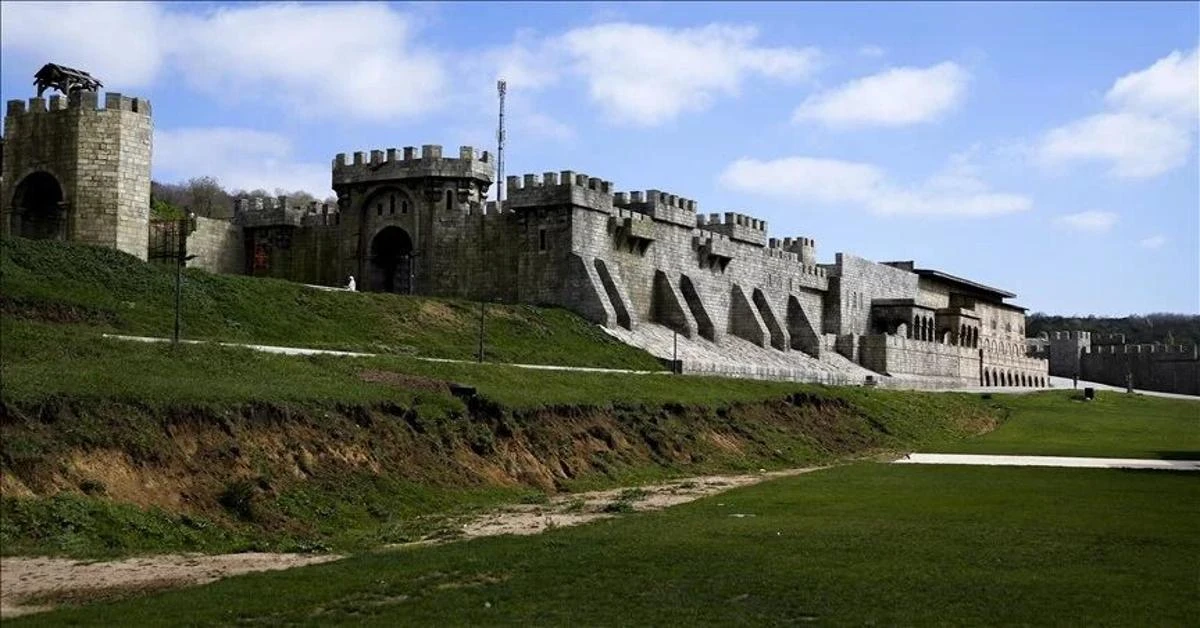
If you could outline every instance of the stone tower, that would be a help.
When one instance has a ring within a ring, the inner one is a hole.
[[[148,101],[107,92],[101,108],[97,91],[74,91],[67,97],[34,98],[8,101],[4,127],[4,149],[0,195],[0,227],[4,234],[33,238],[68,240],[118,249],[142,259],[147,259],[152,133],[151,107]]]
[[[477,242],[472,231],[477,226],[470,216],[480,217],[494,175],[489,153],[478,155],[472,147],[463,146],[456,157],[443,157],[440,145],[424,145],[419,154],[414,147],[353,153],[352,162],[339,153],[333,161],[332,186],[338,196],[341,223],[342,279],[354,274],[361,290],[403,293],[471,296],[471,286],[479,284],[462,271],[480,267],[480,252],[470,249],[468,242]]]

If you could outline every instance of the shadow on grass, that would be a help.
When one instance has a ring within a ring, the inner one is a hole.
[[[1156,451],[1155,453],[1161,460],[1200,460],[1200,450],[1177,450],[1173,451]]]

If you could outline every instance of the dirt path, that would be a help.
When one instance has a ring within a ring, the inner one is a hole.
[[[258,571],[278,570],[336,560],[341,556],[259,553],[243,553],[223,555],[176,554],[143,557],[107,562],[87,562],[61,558],[35,557],[0,557],[0,619],[50,609],[53,603],[94,601],[131,595],[136,593],[203,584],[234,575]]]
[[[278,570],[338,560],[342,556],[256,553],[219,555],[177,554],[140,557],[108,562],[88,562],[62,558],[32,557],[0,557],[0,619],[52,609],[54,604],[81,603],[126,597],[143,593],[208,583],[229,576],[259,571]],[[545,503],[509,505],[452,524],[451,535],[392,547],[408,547],[505,534],[532,535],[554,528],[571,526],[630,512],[657,510],[771,479],[796,475],[824,468],[813,467],[751,474],[693,477],[654,485],[554,496]]]
[[[708,476],[688,478],[656,485],[554,496],[546,504],[523,504],[504,507],[465,522],[462,526],[462,538],[471,538],[506,534],[523,535],[537,534],[553,528],[570,526],[615,516],[621,513],[657,510],[688,502],[735,488],[758,483],[765,480],[796,475],[824,468],[822,466],[752,474]]]

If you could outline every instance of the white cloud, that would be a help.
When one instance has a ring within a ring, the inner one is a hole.
[[[752,75],[781,80],[793,80],[805,77],[814,69],[817,52],[811,48],[763,47],[753,45],[758,33],[755,28],[715,24],[697,28],[674,29],[627,23],[610,23],[570,30],[555,42],[571,61],[571,69],[585,78],[591,96],[616,122],[644,126],[653,126],[672,120],[683,112],[704,110],[719,96],[737,96],[743,82]]]
[[[493,80],[504,79],[507,83],[509,88],[515,91],[532,91],[541,89],[556,82],[560,76],[559,65],[553,58],[556,53],[547,39],[539,39],[534,31],[527,29],[519,29],[511,44],[485,51],[479,55],[470,57],[466,60],[468,71],[480,71],[491,72]]]
[[[1103,211],[1090,210],[1071,214],[1063,215],[1055,218],[1054,222],[1066,228],[1077,231],[1098,233],[1108,231],[1116,224],[1118,217],[1116,213]]]
[[[791,157],[767,161],[744,158],[731,163],[720,176],[721,183],[731,188],[789,201],[861,207],[876,215],[921,215],[959,217],[983,217],[1025,211],[1033,207],[1030,199],[1022,195],[993,192],[977,175],[968,154],[953,156],[946,168],[920,184],[905,186],[891,182],[881,169],[871,164],[806,157]]]
[[[158,74],[162,63],[163,32],[157,27],[163,21],[163,14],[157,4],[138,2],[1,2],[0,7],[0,50],[37,65],[50,61],[88,71],[108,87],[116,89],[143,87],[150,84]],[[31,65],[28,74],[32,75],[37,68]]]
[[[1173,118],[1190,118],[1193,123],[1200,112],[1200,63],[1198,59],[1198,49],[1194,49],[1190,54],[1185,55],[1179,51],[1174,51],[1144,70],[1128,74],[1118,79],[1106,95],[1105,100],[1109,105],[1122,110],[1135,111],[1150,115],[1161,115]]]
[[[793,122],[814,121],[835,127],[902,126],[932,121],[957,107],[964,99],[969,77],[968,72],[953,62],[944,62],[927,68],[895,68],[873,75],[851,81],[839,87],[808,97],[793,113]]]
[[[1112,174],[1125,178],[1148,178],[1164,173],[1185,163],[1189,155],[1191,142],[1188,131],[1166,120],[1133,113],[1107,113],[1088,117],[1052,130],[1043,137],[1038,155],[1043,164],[1053,167],[1078,160],[1098,160],[1110,162]]]
[[[1139,246],[1149,249],[1157,249],[1162,247],[1167,241],[1166,237],[1162,235],[1155,235],[1139,240]]]
[[[382,3],[346,4],[235,5],[197,16],[177,14],[170,19],[173,34],[171,52],[191,84],[228,99],[264,101],[303,115],[322,117],[348,116],[378,122],[422,113],[437,108],[446,82],[441,59],[413,45],[412,20]]]
[[[721,176],[721,183],[732,188],[750,192],[768,192],[773,191],[811,201],[825,203],[868,202],[885,178],[881,170],[872,165],[838,160],[806,157],[788,157],[769,161],[742,158],[729,165]]]
[[[1041,139],[1036,149],[1036,161],[1051,170],[1079,161],[1097,161],[1109,164],[1111,175],[1129,179],[1143,179],[1161,175],[1185,164],[1191,155],[1200,107],[1200,67],[1196,49],[1187,54],[1175,51],[1146,68],[1118,78],[1104,97],[1110,111],[1085,117],[1048,131]]]
[[[206,128],[160,129],[155,130],[153,162],[155,178],[169,181],[201,176],[213,176],[228,190],[283,189],[291,191],[303,190],[321,199],[332,195],[329,164],[295,161],[291,141],[282,135],[242,128],[210,127]]]
[[[858,54],[865,57],[876,58],[884,56],[886,53],[885,49],[876,45],[864,45],[858,49]]]
[[[47,42],[51,42],[62,63],[90,71],[113,90],[142,87],[161,81],[175,71],[185,83],[227,101],[250,101],[304,116],[348,117],[378,122],[419,114],[439,106],[447,82],[442,58],[413,44],[414,20],[382,3],[371,3],[234,5],[198,12],[185,12],[171,6],[148,3],[4,3],[3,8],[3,51],[36,57],[45,54]]]

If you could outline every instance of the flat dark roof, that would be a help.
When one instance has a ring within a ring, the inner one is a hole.
[[[929,269],[914,269],[913,272],[922,277],[927,277],[937,279],[949,283],[970,288],[976,291],[998,296],[1002,299],[1015,297],[1015,294],[949,274],[941,271]]]

